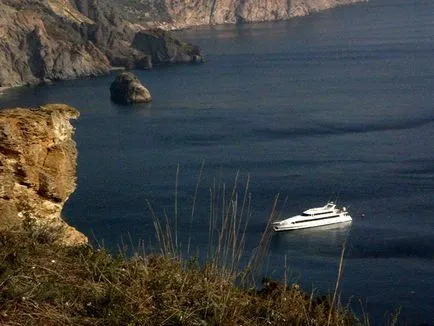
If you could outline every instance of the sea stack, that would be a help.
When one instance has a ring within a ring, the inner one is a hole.
[[[72,138],[75,129],[70,123],[70,119],[76,119],[79,115],[78,111],[71,107],[61,104],[54,104],[31,109],[25,108],[6,109],[0,111],[0,230],[9,230],[32,229],[52,232],[51,236],[61,245],[80,245],[88,242],[86,236],[67,224],[62,218],[61,213],[64,204],[76,187],[76,164],[77,152],[75,143]]]
[[[150,102],[152,99],[151,95],[149,91],[146,87],[142,85],[137,76],[130,72],[121,72],[111,84],[110,89],[111,100],[116,103],[121,104],[146,103]]]

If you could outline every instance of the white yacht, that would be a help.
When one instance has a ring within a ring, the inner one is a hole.
[[[333,202],[329,202],[323,207],[312,208],[305,211],[301,214],[279,221],[273,223],[272,226],[274,231],[283,231],[300,229],[323,226],[328,225],[347,222],[353,221],[349,213],[345,207],[341,209],[337,208]]]

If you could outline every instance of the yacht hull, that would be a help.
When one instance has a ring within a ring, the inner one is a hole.
[[[348,223],[352,221],[351,216],[347,215],[346,216],[342,216],[325,220],[313,221],[296,223],[292,223],[291,218],[273,224],[273,230],[276,232],[296,230],[311,228],[343,223]]]

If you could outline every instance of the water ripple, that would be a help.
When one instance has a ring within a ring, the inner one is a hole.
[[[254,131],[255,133],[260,134],[273,139],[292,137],[309,137],[314,136],[337,135],[361,133],[367,133],[400,130],[407,130],[415,128],[419,128],[434,122],[434,117],[428,117],[398,122],[389,122],[385,121],[380,123],[368,124],[328,123],[319,123],[308,125],[302,128],[298,127],[285,129],[259,128]]]

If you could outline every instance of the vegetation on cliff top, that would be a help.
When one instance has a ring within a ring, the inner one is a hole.
[[[1,233],[0,238],[0,324],[11,325],[33,324],[42,325],[317,325],[361,325],[346,307],[332,306],[327,298],[318,299],[303,293],[296,284],[289,288],[275,282],[266,282],[261,290],[247,289],[234,285],[235,275],[225,275],[212,264],[201,266],[194,260],[183,262],[178,258],[167,255],[136,255],[129,259],[121,255],[112,255],[106,251],[85,246],[64,248],[54,245],[49,234]]]

